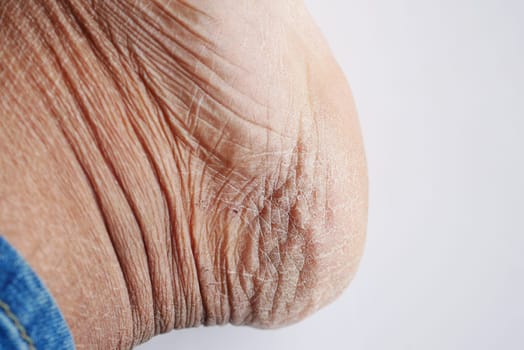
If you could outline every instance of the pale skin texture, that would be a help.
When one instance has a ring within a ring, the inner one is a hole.
[[[17,0],[0,2],[0,231],[22,254],[50,288],[70,326],[78,349],[127,349],[156,335],[177,328],[229,323],[267,328],[287,325],[303,318],[338,296],[353,276],[363,249],[367,210],[367,184],[366,165],[358,120],[349,88],[327,45],[301,1],[224,0],[178,1]]]

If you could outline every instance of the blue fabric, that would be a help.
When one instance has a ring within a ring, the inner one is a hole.
[[[42,350],[51,349],[55,350],[74,349],[73,339],[65,321],[51,295],[36,274],[24,260],[4,238],[0,235],[0,350],[6,350],[33,349]]]

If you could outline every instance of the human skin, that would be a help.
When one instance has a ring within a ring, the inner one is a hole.
[[[21,252],[52,292],[71,329],[78,349],[127,349],[157,334],[179,328],[230,323],[264,328],[279,327],[304,318],[339,295],[353,277],[363,249],[367,211],[367,184],[366,165],[358,120],[349,88],[327,45],[301,1],[209,0],[193,1],[141,0],[137,1],[19,0],[0,2],[0,232]]]

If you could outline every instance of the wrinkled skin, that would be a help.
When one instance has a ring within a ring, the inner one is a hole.
[[[363,246],[367,205],[367,183],[364,154],[357,118],[349,88],[323,39],[301,1],[192,1],[137,1],[23,0],[0,3],[0,230],[18,248],[48,285],[69,323],[79,349],[127,348],[174,328],[230,323],[260,327],[276,327],[296,322],[338,296],[354,274]]]

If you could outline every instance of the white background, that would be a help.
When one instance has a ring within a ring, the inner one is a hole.
[[[378,0],[340,1],[310,0],[308,4],[350,81],[359,110],[368,156],[370,179],[370,209],[367,247],[359,272],[347,292],[334,303],[300,324],[277,331],[261,331],[244,328],[224,327],[176,331],[153,340],[139,350],[186,349],[272,349],[331,350],[388,349],[476,349],[524,349],[524,0],[414,0],[408,1]]]

